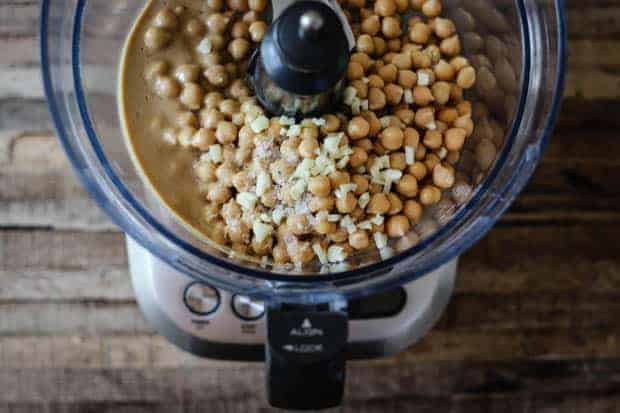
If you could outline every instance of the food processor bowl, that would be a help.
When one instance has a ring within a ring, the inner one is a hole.
[[[121,229],[150,252],[177,270],[221,288],[267,300],[307,304],[356,297],[414,280],[456,257],[484,235],[507,208],[531,176],[543,152],[552,129],[562,94],[566,54],[564,11],[562,0],[443,0],[447,15],[453,18],[461,35],[464,52],[478,70],[478,83],[468,98],[483,105],[474,105],[474,118],[479,131],[474,133],[456,169],[468,178],[474,187],[473,194],[447,211],[430,211],[433,215],[416,227],[410,243],[394,243],[392,256],[379,261],[375,254],[353,256],[347,264],[322,275],[317,267],[284,270],[241,257],[231,257],[228,250],[211,244],[176,219],[145,184],[126,144],[118,112],[118,85],[121,54],[128,34],[146,1],[115,0],[88,2],[84,0],[43,0],[42,5],[41,30],[41,55],[45,92],[58,135],[81,180],[92,196]],[[495,161],[482,166],[475,162],[476,142],[482,139],[492,142],[497,151]]]

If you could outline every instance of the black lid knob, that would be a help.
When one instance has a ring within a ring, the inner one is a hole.
[[[344,28],[335,10],[320,1],[307,0],[296,2],[285,10],[271,26],[260,46],[260,57],[267,75],[276,85],[285,90],[300,95],[316,95],[334,87],[338,81],[342,79],[350,57],[349,47]]]

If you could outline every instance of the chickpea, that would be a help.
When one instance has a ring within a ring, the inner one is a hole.
[[[391,83],[396,81],[397,80],[398,72],[398,68],[393,64],[387,64],[380,69],[378,70],[378,74],[382,79],[384,82]]]
[[[418,146],[416,149],[415,156],[415,160],[422,160],[424,159],[426,155],[427,149],[424,145],[418,145]]]
[[[146,49],[150,52],[156,52],[161,50],[167,47],[172,41],[172,35],[167,31],[163,29],[156,27],[151,27],[146,30],[144,37],[144,42]]]
[[[205,32],[205,25],[199,19],[195,18],[190,18],[185,24],[183,31],[186,36],[192,38],[198,38],[204,36]]]
[[[442,10],[442,7],[441,0],[428,0],[423,3],[421,10],[423,14],[430,18],[433,18],[439,16]]]
[[[339,228],[334,232],[328,235],[330,236],[328,237],[331,242],[337,243],[341,243],[347,241],[348,237],[348,235],[347,231],[342,228]]]
[[[384,36],[388,39],[394,39],[400,36],[401,34],[400,20],[396,17],[383,17],[381,29]]]
[[[398,38],[392,38],[394,39],[389,39],[387,42],[387,47],[390,52],[389,57],[388,55],[384,56],[386,63],[392,63],[392,61],[397,54],[401,51],[401,40]]]
[[[408,219],[405,215],[396,215],[389,218],[386,223],[386,227],[387,233],[390,237],[394,238],[398,237],[402,237],[408,233],[410,229],[410,223]]]
[[[452,65],[444,60],[440,60],[434,67],[434,71],[435,75],[438,80],[447,81],[452,81],[456,74],[455,70]]]
[[[424,135],[424,140],[422,141],[427,148],[432,149],[439,149],[443,143],[443,137],[440,131],[434,130],[428,130]]]
[[[351,182],[355,184],[356,186],[354,193],[359,196],[368,191],[369,185],[368,179],[361,175],[353,175],[351,178]]]
[[[250,45],[249,41],[243,38],[236,38],[228,45],[228,50],[230,54],[234,60],[238,61],[245,58],[250,50]]]
[[[178,20],[177,16],[173,12],[173,11],[166,7],[164,7],[157,13],[153,21],[154,26],[159,28],[171,30],[175,30],[178,25]]]
[[[203,100],[204,96],[204,92],[201,86],[195,83],[186,83],[183,88],[183,89],[179,98],[182,104],[186,107],[192,110],[197,110],[201,107]]]
[[[417,161],[412,165],[410,166],[408,171],[412,175],[419,181],[420,181],[425,177],[427,173],[427,169],[425,164],[422,162]]]
[[[352,148],[352,153],[350,156],[349,160],[349,164],[354,168],[361,166],[365,164],[368,158],[368,156],[367,152],[363,149],[359,147],[356,146]]]
[[[470,89],[475,84],[476,80],[476,73],[474,67],[468,66],[461,69],[458,73],[457,77],[456,82],[458,86],[464,89]]]
[[[216,140],[214,131],[209,129],[201,128],[193,135],[191,145],[203,151],[208,150],[211,145],[215,144]]]
[[[381,24],[379,16],[375,15],[371,15],[373,16],[368,17],[362,21],[361,25],[361,29],[363,33],[373,36],[377,35],[381,29]],[[374,43],[373,48],[374,50]]]
[[[364,69],[360,63],[356,62],[350,62],[347,69],[347,77],[351,80],[361,79],[364,75]]]
[[[403,210],[404,215],[414,224],[418,222],[422,215],[423,209],[421,204],[414,200],[407,200],[404,205]]]
[[[357,97],[361,99],[366,99],[368,95],[368,84],[362,80],[358,79],[350,82],[350,86],[355,88],[357,93]]]
[[[377,88],[370,88],[369,91],[368,102],[369,100],[369,109],[374,110],[378,110],[383,109],[386,105],[386,97],[385,93],[381,90]]]
[[[425,107],[418,110],[415,117],[415,122],[417,126],[429,129],[429,125],[434,125],[435,120],[434,115],[434,108],[429,107]]]
[[[234,114],[239,112],[240,111],[240,107],[239,102],[233,99],[223,99],[219,104],[219,108],[220,112],[230,119]]]
[[[397,150],[402,146],[404,138],[404,134],[402,130],[397,127],[393,126],[385,129],[383,131],[380,135],[380,142],[383,147],[388,150]]]
[[[396,189],[398,193],[408,198],[412,198],[416,196],[418,192],[418,184],[416,178],[412,175],[408,174],[404,174],[401,178],[396,184]]]
[[[452,20],[438,17],[434,19],[433,28],[435,35],[442,39],[448,38],[456,33],[456,26]]]
[[[171,67],[167,61],[157,60],[147,66],[145,70],[144,75],[145,79],[150,82],[156,79],[160,76],[166,75]]]
[[[229,9],[239,12],[245,12],[249,10],[248,4],[248,0],[227,0],[227,5]]]
[[[234,175],[232,179],[232,183],[235,189],[240,192],[244,192],[249,191],[252,187],[254,183],[250,177],[248,172],[244,171],[239,171]]]
[[[390,215],[395,215],[401,212],[403,208],[403,204],[399,196],[393,193],[388,193],[387,196],[389,200],[390,204],[390,209],[387,214]]]
[[[237,138],[237,126],[232,123],[233,122],[223,121],[218,124],[216,131],[216,138],[218,142],[224,144],[233,143]]]
[[[251,23],[249,27],[249,33],[250,37],[253,42],[257,43],[261,42],[263,38],[266,33],[268,28],[266,23],[262,21],[256,21]]]
[[[342,171],[335,171],[329,175],[329,178],[331,183],[331,187],[335,189],[344,184],[346,184],[350,182],[350,177],[349,173]]]
[[[390,168],[392,169],[403,170],[407,167],[405,155],[403,152],[397,152],[390,154]]]
[[[210,185],[207,195],[207,199],[214,203],[218,204],[222,204],[226,202],[231,199],[232,193],[229,188],[220,183],[214,183]]]
[[[240,38],[249,38],[249,29],[247,24],[241,20],[240,20],[236,22],[235,22],[232,27],[230,31],[231,36],[235,39]]]
[[[348,238],[349,243],[354,249],[358,250],[362,250],[368,248],[370,244],[369,237],[366,231],[362,230],[358,230],[350,234]]]
[[[397,80],[398,84],[402,86],[403,88],[410,89],[417,83],[417,74],[414,72],[410,70],[402,70],[398,72],[398,76]]]
[[[385,84],[383,80],[380,76],[376,74],[371,74],[373,75],[368,76],[368,86],[371,87],[379,88],[383,88]]]
[[[310,226],[307,219],[307,216],[303,214],[295,214],[288,217],[287,222],[287,228],[295,235],[302,235],[307,234],[310,230]]]
[[[373,36],[373,41],[375,48],[375,55],[377,56],[381,56],[385,53],[387,49],[387,45],[385,40],[382,37],[376,36],[374,38]]]
[[[417,44],[421,44],[423,45],[428,43],[431,33],[431,28],[427,24],[422,22],[418,22],[413,25],[409,30],[409,39],[413,42]]]
[[[398,54],[392,59],[392,63],[401,71],[403,70],[407,70],[411,69],[412,65],[411,55],[407,53],[401,53],[399,54]]]
[[[447,124],[450,124],[454,122],[459,115],[459,112],[454,108],[444,108],[439,112],[438,117],[439,120]]]
[[[369,124],[370,127],[369,132],[369,136],[372,137],[377,136],[377,135],[381,130],[381,123],[380,121],[374,112],[370,111],[364,111],[361,115]]]
[[[382,215],[387,213],[391,206],[389,199],[386,194],[382,192],[379,192],[372,195],[366,208],[367,213],[378,215]]]
[[[450,94],[450,98],[453,102],[458,103],[462,101],[463,99],[463,88],[462,88],[455,84],[452,84],[451,87]]]
[[[193,64],[185,64],[177,67],[174,74],[176,79],[182,84],[195,82],[198,80],[200,73],[200,66]]]
[[[223,87],[227,85],[229,81],[229,76],[228,72],[225,67],[226,66],[220,65],[216,65],[209,67],[205,70],[204,74],[207,79],[212,85],[217,86]]]
[[[472,106],[471,102],[468,101],[464,101],[457,104],[456,108],[457,110],[459,115],[472,115]]]
[[[195,173],[199,180],[206,182],[214,182],[217,178],[215,174],[215,167],[213,163],[209,162],[200,162],[195,165],[194,169]]]
[[[424,186],[420,192],[420,196],[419,198],[421,204],[426,206],[435,204],[439,202],[441,198],[441,193],[440,189],[432,185]]]
[[[310,192],[318,197],[324,197],[328,196],[331,192],[331,184],[329,178],[325,176],[316,176],[318,177],[313,177],[309,179],[308,185],[308,189]]]
[[[445,166],[439,163],[433,168],[433,182],[437,187],[445,189],[450,188],[454,185],[455,181],[455,177],[454,170],[450,167]]]
[[[369,55],[373,55],[375,51],[374,48],[374,43],[371,36],[367,34],[363,34],[358,37],[357,42],[357,50],[360,52],[365,53]]]
[[[395,113],[398,118],[406,125],[408,126],[412,124],[414,120],[415,116],[415,112],[413,110],[406,108],[401,108],[403,109],[398,109]]]
[[[461,128],[465,130],[467,134],[467,137],[471,136],[473,132],[474,128],[474,124],[469,115],[463,115],[458,118],[454,121],[453,126],[457,128]]]
[[[486,139],[482,139],[477,145],[475,149],[475,156],[479,167],[484,171],[488,170],[491,166],[495,160],[497,154],[497,150],[494,144],[490,141]]]
[[[219,110],[215,109],[203,109],[200,113],[200,123],[203,128],[216,129],[221,121],[225,120],[224,116]]]
[[[187,147],[191,146],[192,138],[195,133],[196,133],[196,129],[190,126],[186,126],[182,128],[181,128],[177,136],[177,140],[182,147]]]
[[[317,156],[316,151],[319,147],[318,139],[314,138],[304,138],[301,142],[298,148],[299,153],[302,157],[314,159]]]
[[[212,52],[206,55],[199,55],[198,59],[202,67],[209,67],[220,64],[221,62],[221,57],[219,53],[217,52]]]
[[[363,67],[364,71],[369,69],[372,65],[373,64],[373,60],[366,53],[356,52],[351,55],[350,62],[354,62],[358,63]]]
[[[225,32],[229,19],[220,13],[213,13],[208,16],[206,21],[208,29],[212,33],[216,33],[220,34]]]
[[[453,151],[459,151],[463,146],[467,135],[467,131],[463,129],[459,128],[451,128],[446,131],[445,136],[445,145],[448,150]]]
[[[428,153],[425,158],[424,161],[428,171],[432,171],[435,167],[436,165],[440,163],[441,160],[437,154],[433,153]]]
[[[424,86],[416,86],[413,90],[413,98],[416,105],[421,106],[426,106],[430,104],[435,99],[431,91],[428,87]]]
[[[397,10],[397,6],[394,0],[378,0],[375,2],[374,9],[375,13],[382,17],[386,17],[393,16]]]
[[[250,10],[243,14],[242,19],[246,24],[250,25],[255,22],[261,20],[262,17],[260,13],[253,10]]]
[[[350,213],[356,208],[357,204],[357,198],[352,192],[347,192],[345,196],[340,198],[336,198],[336,207],[339,213],[344,214]]]
[[[314,229],[318,234],[325,235],[331,234],[337,231],[337,227],[336,223],[327,221],[328,220],[322,219],[324,220],[319,220],[315,225]]]
[[[217,12],[221,10],[224,5],[224,4],[223,0],[207,0],[207,7],[210,12]]]
[[[179,96],[181,90],[180,86],[176,80],[169,76],[159,76],[155,78],[153,87],[155,92],[159,97],[168,99],[175,98]]]
[[[418,145],[419,141],[419,133],[413,128],[405,128],[403,132],[403,146],[410,146],[410,147],[414,148]]]
[[[449,57],[453,57],[459,54],[461,50],[460,42],[458,37],[459,36],[455,35],[448,38],[442,40],[440,44],[440,49],[443,54]]]
[[[177,126],[182,127],[187,126],[198,127],[198,119],[194,113],[189,111],[183,111],[177,113],[175,118],[175,122]]]
[[[266,0],[249,0],[248,3],[250,9],[259,13],[264,11],[267,7],[268,1]]]
[[[325,133],[323,134],[328,134],[336,132],[340,129],[340,121],[338,117],[332,114],[328,114],[323,116],[323,121],[324,119],[325,123],[321,128],[321,132]]]
[[[310,200],[309,207],[312,212],[323,211],[330,211],[334,208],[335,204],[335,198],[332,196],[327,196],[325,197],[314,197]]]
[[[384,89],[385,94],[387,102],[391,105],[397,105],[401,102],[404,92],[403,87],[393,83],[389,83]]]
[[[429,56],[425,53],[421,51],[415,51],[411,53],[412,59],[413,67],[417,69],[423,69],[431,67],[432,63],[430,56]]]

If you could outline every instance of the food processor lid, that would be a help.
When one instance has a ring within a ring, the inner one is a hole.
[[[282,89],[301,95],[313,95],[321,93],[333,87],[342,77],[346,69],[350,56],[349,45],[343,24],[334,9],[319,1],[308,0],[295,3],[286,9],[271,26],[260,47],[261,61],[269,78]]]

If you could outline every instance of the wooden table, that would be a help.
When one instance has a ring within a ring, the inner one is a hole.
[[[605,0],[567,0],[571,53],[565,101],[553,141],[533,180],[498,225],[462,259],[460,274],[454,297],[441,321],[422,342],[396,357],[374,362],[351,363],[349,371],[347,411],[498,412],[620,412],[620,145],[620,2]],[[39,81],[37,34],[38,2],[24,0],[2,0],[0,10],[0,411],[174,411],[182,408],[198,411],[263,411],[262,365],[203,361],[174,348],[154,332],[138,311],[130,285],[123,236],[82,191],[52,131]]]

